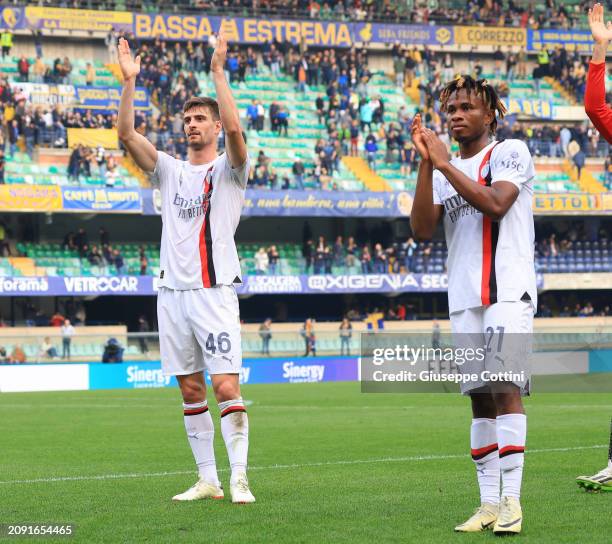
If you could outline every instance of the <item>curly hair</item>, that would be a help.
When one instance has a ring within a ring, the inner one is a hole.
[[[497,128],[498,119],[502,119],[506,113],[506,108],[500,99],[494,87],[488,83],[486,79],[476,80],[468,75],[466,76],[461,76],[448,83],[442,91],[440,97],[441,110],[445,112],[447,111],[448,102],[452,94],[463,89],[467,92],[468,98],[472,92],[481,98],[486,107],[495,114],[490,127],[490,133],[494,134]]]

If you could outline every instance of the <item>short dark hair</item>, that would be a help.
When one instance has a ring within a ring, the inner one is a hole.
[[[183,106],[183,111],[184,115],[188,110],[198,107],[202,107],[207,108],[211,111],[213,119],[216,121],[220,120],[219,106],[216,100],[212,98],[208,97],[193,97],[185,102]]]
[[[466,76],[461,76],[448,83],[442,91],[440,96],[441,110],[446,112],[449,98],[453,93],[458,92],[463,89],[467,92],[468,96],[473,92],[482,99],[483,103],[494,113],[494,118],[490,126],[490,133],[495,134],[497,127],[498,119],[502,119],[506,113],[506,108],[500,99],[494,87],[488,83],[485,79],[476,80],[467,74]]]

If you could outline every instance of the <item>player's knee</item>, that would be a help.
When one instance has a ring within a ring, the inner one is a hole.
[[[224,402],[230,400],[236,399],[240,397],[240,393],[238,384],[230,380],[226,380],[219,383],[215,385],[215,395],[218,402]]]
[[[182,395],[184,402],[189,403],[194,403],[201,402],[205,399],[206,393],[204,385],[198,382],[192,381],[183,381],[180,385]]]

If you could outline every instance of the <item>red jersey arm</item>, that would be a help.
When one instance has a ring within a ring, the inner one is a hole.
[[[612,109],[605,103],[605,82],[606,66],[605,62],[595,64],[591,62],[589,66],[585,97],[585,111],[593,124],[604,138],[610,143],[612,143]]]

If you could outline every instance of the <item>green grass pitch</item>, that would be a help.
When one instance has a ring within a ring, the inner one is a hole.
[[[258,503],[251,505],[232,505],[229,500],[227,458],[218,427],[215,439],[218,464],[227,495],[225,500],[174,504],[169,498],[195,483],[194,464],[184,431],[178,390],[156,389],[0,395],[0,523],[75,523],[75,537],[37,541],[130,543],[134,542],[299,543],[457,543],[493,541],[493,534],[458,535],[452,532],[455,524],[464,520],[478,504],[475,470],[469,455],[469,400],[454,394],[361,394],[357,383],[318,384],[244,385],[242,394],[250,403],[250,483]],[[523,492],[524,525],[519,542],[542,543],[579,542],[600,543],[611,542],[611,494],[588,494],[578,488],[573,480],[579,473],[594,473],[605,465],[612,394],[535,394],[527,400],[528,436]],[[213,407],[213,418],[218,424],[218,410]]]

